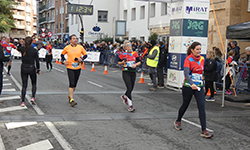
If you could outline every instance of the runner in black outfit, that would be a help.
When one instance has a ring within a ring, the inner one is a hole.
[[[18,51],[20,51],[22,55],[21,74],[22,83],[22,87],[21,100],[22,98],[21,106],[24,107],[25,107],[25,98],[28,81],[28,76],[30,76],[32,84],[32,95],[31,102],[34,106],[36,104],[35,100],[36,88],[37,75],[35,73],[40,74],[40,65],[38,55],[38,51],[31,46],[32,42],[32,38],[30,37],[26,37],[25,40],[25,45],[18,48]],[[36,66],[35,68],[35,63],[33,62],[36,62]]]

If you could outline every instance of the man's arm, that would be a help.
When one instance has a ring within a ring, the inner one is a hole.
[[[147,58],[152,59],[154,59],[156,56],[158,52],[156,49],[155,49],[152,54],[153,55],[148,54],[147,57]]]

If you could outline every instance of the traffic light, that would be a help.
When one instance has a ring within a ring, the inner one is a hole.
[[[81,41],[83,38],[84,32],[85,31],[81,30],[80,35],[80,36]]]

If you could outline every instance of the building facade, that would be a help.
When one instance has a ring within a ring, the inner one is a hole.
[[[17,4],[13,9],[12,12],[14,13],[13,16],[15,20],[15,28],[13,28],[8,32],[10,33],[3,33],[2,36],[8,36],[14,38],[24,38],[27,36],[32,36],[37,34],[37,30],[36,9],[36,0],[16,0]]]
[[[66,4],[65,0],[62,1],[62,4],[61,1],[62,0],[40,0],[38,4],[38,14],[39,18],[38,23],[38,27],[39,37],[43,31],[40,29],[45,28],[46,38],[49,39],[49,36],[47,34],[49,31],[53,33],[53,35],[54,36],[50,37],[51,39],[55,39],[63,37],[63,39],[69,35],[69,31],[68,22],[69,16],[70,15],[66,14]],[[63,22],[64,23],[60,23],[61,21],[61,16],[62,14]],[[61,12],[60,10],[61,7]]]

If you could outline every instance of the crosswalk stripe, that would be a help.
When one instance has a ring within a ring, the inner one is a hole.
[[[16,91],[15,89],[4,89],[1,91],[5,92]]]
[[[0,101],[8,100],[11,100],[20,99],[20,96],[12,96],[8,97],[2,97],[1,96]]]
[[[44,141],[37,142],[20,148],[15,149],[18,150],[46,150],[53,149],[53,147],[49,141],[50,140],[42,140]]]
[[[9,123],[5,123],[5,125],[7,129],[7,130],[12,129],[18,128],[21,127],[33,125],[37,124],[37,122],[11,122]]]
[[[3,75],[3,77],[6,77],[6,75]]]
[[[4,83],[3,86],[7,86],[12,85],[11,83]]]
[[[0,137],[0,150],[5,150],[5,147],[3,142],[2,139],[1,134]]]
[[[3,79],[3,81],[9,81],[9,79]]]
[[[27,109],[26,105],[25,107],[17,106],[12,106],[14,107],[9,107],[0,109],[0,114],[2,112],[6,112],[20,110]]]

